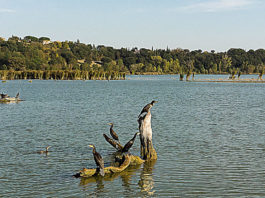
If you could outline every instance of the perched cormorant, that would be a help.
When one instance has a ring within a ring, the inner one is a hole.
[[[38,151],[39,154],[45,154],[43,153],[47,154],[48,153],[48,149],[52,146],[50,146],[46,147],[46,150],[44,150]]]
[[[135,133],[134,137],[128,142],[125,144],[122,150],[122,152],[128,152],[130,148],[131,148],[135,140],[136,136],[140,134],[140,132],[136,132],[138,133]]]
[[[104,170],[104,161],[100,154],[97,152],[95,146],[92,144],[91,144],[88,146],[93,148],[93,153],[94,159],[96,163],[96,164],[99,168],[100,172],[100,175],[104,176],[105,175]]]
[[[154,104],[155,103],[159,102],[158,101],[154,101],[153,99],[153,101],[145,106],[142,110],[138,117],[139,118],[140,117],[142,113],[148,112],[152,107]]]
[[[111,126],[110,129],[110,134],[115,141],[116,139],[119,143],[119,139],[118,136],[114,130],[113,129],[113,125],[114,127],[113,123],[109,123],[107,124]]]
[[[19,97],[19,92],[18,92],[15,98],[18,99]]]
[[[121,143],[117,143],[117,142],[110,138],[105,134],[103,134],[104,137],[107,142],[108,142],[114,147],[118,150],[121,150],[123,147],[119,144]]]

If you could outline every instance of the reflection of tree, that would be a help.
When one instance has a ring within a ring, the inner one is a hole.
[[[122,180],[124,186],[126,190],[130,190],[130,183],[132,175],[134,175],[136,170],[140,168],[142,164],[138,164],[140,165],[132,166],[128,167],[128,168],[120,173],[115,173],[107,175],[104,176],[104,178],[100,176],[91,177],[87,178],[81,177],[80,184],[80,185],[85,187],[89,185],[91,183],[97,183],[97,187],[96,192],[102,192],[100,191],[104,188],[104,184],[103,181],[112,181],[118,177],[120,176]]]
[[[135,174],[136,170],[140,168],[141,164],[137,165],[128,167],[127,169],[119,173],[115,173],[107,175],[103,176],[105,177],[97,176],[87,178],[81,177],[80,184],[80,186],[84,186],[84,190],[89,187],[90,183],[96,183],[96,188],[94,192],[96,195],[100,193],[101,193],[104,188],[104,181],[112,181],[120,176],[120,177],[122,181],[122,187],[123,185],[125,191],[129,193],[132,189],[131,188],[131,184],[132,178]],[[155,191],[153,190],[154,186],[153,173],[153,168],[156,162],[156,160],[149,160],[151,161],[146,161],[143,166],[143,167],[138,184],[141,189],[141,194],[145,195],[150,196],[154,195]]]
[[[86,186],[91,183],[95,183],[96,182],[97,184],[101,184],[99,183],[103,184],[103,181],[112,181],[120,175],[118,173],[114,174],[116,173],[109,175],[106,176],[105,174],[104,178],[100,176],[96,176],[85,178],[86,177],[81,177],[80,184],[82,186]],[[104,185],[103,186],[104,188]]]
[[[96,179],[97,186],[96,191],[95,189],[96,193],[99,193],[103,190],[101,189],[105,189],[104,188],[103,178],[102,177],[98,177],[97,181]]]
[[[104,183],[102,182],[106,179],[102,179],[104,178],[98,176],[98,177],[82,178],[81,177],[80,184],[82,187],[83,185],[84,190],[88,190],[87,189],[90,183],[96,183],[96,187],[94,193],[92,194],[97,194],[101,193],[104,188]]]
[[[123,185],[126,191],[131,191],[130,184],[131,179],[132,175],[135,175],[135,171],[140,168],[141,165],[137,165],[135,166],[131,166],[126,169],[126,171],[122,172],[121,172],[120,176],[122,180]]]
[[[138,184],[141,188],[141,192],[143,193],[144,192],[148,194],[146,195],[154,195],[155,191],[153,190],[152,192],[152,190],[154,187],[154,182],[152,173],[154,165],[155,165],[156,161],[157,160],[154,160],[146,162],[144,164],[143,170],[140,176],[140,182],[139,180]]]

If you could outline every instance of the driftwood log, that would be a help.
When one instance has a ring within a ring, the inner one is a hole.
[[[152,140],[152,136],[151,119],[151,112],[149,111],[143,116],[139,117],[138,121],[139,125],[140,136],[141,146],[141,155],[142,159],[147,160],[153,160],[157,159],[157,154],[153,146]]]
[[[113,166],[105,167],[104,169],[105,175],[104,177],[114,173],[119,173],[125,170],[128,166],[133,165],[138,165],[143,163],[145,161],[140,158],[141,157],[130,155],[131,154],[126,154],[124,160],[121,165],[117,167]],[[73,176],[78,177],[89,177],[98,176],[100,175],[98,167],[97,169],[91,169],[83,168],[80,172]]]

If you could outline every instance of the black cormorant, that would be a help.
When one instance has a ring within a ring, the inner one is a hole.
[[[99,168],[100,172],[100,175],[104,176],[105,175],[104,170],[104,161],[102,157],[96,150],[95,146],[92,144],[91,144],[88,146],[93,148],[93,153],[94,159],[96,163],[96,164]]]
[[[154,104],[155,103],[159,102],[158,101],[154,101],[153,99],[153,101],[145,106],[142,110],[138,117],[139,118],[140,117],[142,113],[148,112]]]
[[[115,141],[116,139],[119,143],[119,139],[118,136],[114,130],[113,129],[113,125],[114,127],[113,123],[109,123],[107,124],[111,126],[110,129],[110,134]]]
[[[18,99],[19,97],[19,92],[18,92],[15,98]]]
[[[117,143],[117,142],[110,138],[105,134],[103,134],[104,137],[107,142],[108,142],[114,147],[118,150],[121,150],[123,147],[119,144],[121,143]]]
[[[136,132],[138,133],[135,133],[134,137],[128,142],[125,144],[122,150],[122,152],[128,152],[130,148],[131,148],[135,140],[136,136],[140,134],[140,132]]]
[[[37,152],[40,154],[45,154],[43,153],[47,154],[48,153],[48,149],[52,146],[48,146],[47,145],[46,150],[42,150]]]

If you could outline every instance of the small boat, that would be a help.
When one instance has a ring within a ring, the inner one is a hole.
[[[1,98],[0,96],[0,103],[14,103],[22,101],[24,101],[19,98],[19,93],[17,93],[16,97],[11,97],[7,95],[9,94],[2,94],[4,93],[0,94]]]

